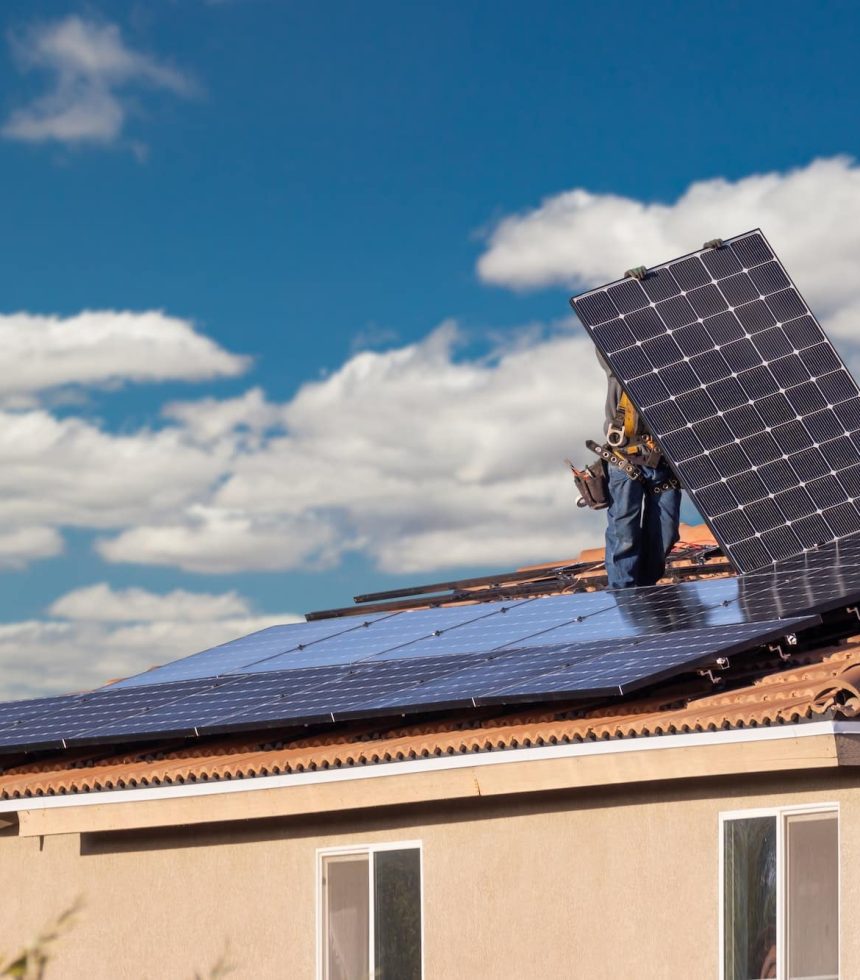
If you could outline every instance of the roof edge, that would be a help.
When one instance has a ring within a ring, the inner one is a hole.
[[[0,813],[18,813],[20,836],[167,826],[183,823],[206,823],[354,809],[475,796],[499,796],[507,794],[724,775],[854,765],[860,761],[860,721],[827,720],[780,724],[770,727],[643,737],[502,750],[289,774],[249,777],[225,781],[60,795],[0,801]],[[840,736],[849,736],[853,751],[843,752],[837,744]],[[713,750],[722,748],[727,753],[723,765],[718,764]],[[355,800],[344,795],[345,784],[352,783]],[[221,797],[223,806],[211,807],[212,797]]]

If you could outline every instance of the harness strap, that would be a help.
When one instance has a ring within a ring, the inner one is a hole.
[[[646,484],[647,488],[652,494],[658,495],[681,487],[679,481],[673,477],[658,484],[650,484],[646,479],[641,467],[628,459],[609,444],[601,445],[592,440],[586,440],[586,448],[595,453],[608,464],[622,470],[629,478]]]

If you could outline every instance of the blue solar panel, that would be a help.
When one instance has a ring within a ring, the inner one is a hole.
[[[261,727],[268,719],[303,722],[332,720],[333,713],[365,705],[386,694],[458,669],[459,663],[446,657],[422,661],[385,661],[349,666],[333,665],[264,674],[238,675],[229,678],[195,683],[197,689],[188,691],[189,696],[165,701],[144,712],[140,711],[76,733],[70,744],[147,735],[157,737],[247,727],[252,724]]]
[[[563,697],[586,694],[622,695],[645,685],[653,684],[696,666],[712,662],[718,656],[728,656],[817,624],[820,620],[816,617],[798,617],[762,623],[751,623],[686,630],[670,637],[657,635],[631,642],[610,650],[603,650],[586,658],[577,655],[577,648],[573,648],[570,665],[557,670],[527,677],[518,682],[499,686],[489,693],[475,697],[478,704],[507,703],[512,699],[557,696]]]
[[[741,646],[755,646],[773,634],[795,631],[816,620],[798,621],[798,614],[814,615],[860,602],[860,536],[853,536],[746,576],[639,589],[427,610],[387,617],[369,625],[319,622],[313,625],[326,664],[261,672],[257,664],[295,663],[277,650],[301,646],[286,638],[295,626],[248,637],[244,653],[229,653],[241,672],[159,684],[115,685],[90,694],[0,704],[0,746],[5,752],[90,741],[147,738],[431,710],[486,701],[620,693],[688,669],[690,665]],[[226,661],[191,657],[197,671]],[[179,661],[172,675],[181,674],[185,661]],[[260,647],[273,639],[276,647]]]
[[[326,620],[273,626],[124,680],[113,686],[122,688],[238,673],[251,666],[257,666],[262,670],[271,669],[264,665],[281,655],[290,668],[310,665],[304,655],[306,649],[310,658],[314,657],[314,646],[324,640],[345,635],[368,628],[369,624],[382,619],[392,618],[392,614],[378,614],[347,621]]]
[[[740,651],[821,621],[816,617],[801,617],[779,621],[682,630],[673,634],[626,640],[609,645],[599,642],[511,651],[490,657],[473,656],[457,660],[446,657],[424,660],[376,661],[349,667],[328,666],[267,674],[247,675],[210,683],[182,698],[165,701],[153,709],[72,734],[65,739],[72,745],[95,741],[150,738],[349,719],[387,713],[410,712],[472,704],[504,702],[522,697],[619,694],[724,654]]]
[[[70,739],[90,729],[128,715],[155,710],[162,706],[184,698],[211,683],[206,681],[194,681],[183,683],[172,683],[144,689],[103,689],[83,695],[73,695],[62,698],[41,699],[33,703],[33,712],[20,714],[17,719],[0,730],[0,747],[7,750],[20,746],[35,747],[59,747]]]
[[[456,638],[462,630],[471,625],[479,631],[492,636],[518,607],[532,603],[538,600],[520,600],[515,602],[497,602],[464,606],[455,606],[411,611],[374,623],[366,630],[349,632],[320,641],[312,650],[306,651],[307,659],[319,663],[356,663],[366,658],[386,655],[395,659],[410,657],[416,646],[423,643],[423,657],[447,653],[456,647]],[[244,672],[289,669],[289,655],[244,668]]]

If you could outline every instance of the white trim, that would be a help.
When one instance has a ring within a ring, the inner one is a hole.
[[[786,826],[791,817],[801,815],[835,813],[837,822],[837,890],[838,948],[839,964],[837,976],[841,975],[841,958],[843,922],[842,911],[842,859],[840,806],[838,802],[826,802],[726,811],[720,812],[718,816],[718,894],[719,912],[718,916],[719,974],[720,980],[725,980],[725,922],[724,915],[725,893],[725,855],[724,848],[725,824],[736,820],[772,817],[775,821],[776,833],[777,907],[776,911],[777,979],[784,980],[788,979],[787,944],[787,920],[788,910],[786,876]]]
[[[323,904],[324,892],[322,885],[324,863],[325,857],[355,854],[364,854],[370,857],[368,871],[369,895],[369,936],[370,966],[369,976],[375,976],[375,918],[375,865],[372,858],[375,853],[392,850],[419,850],[419,893],[421,960],[421,977],[424,977],[425,960],[424,867],[423,842],[419,840],[399,840],[367,844],[336,846],[315,849],[316,884],[315,888],[316,926],[316,980],[324,980],[324,950],[323,946],[325,909]]]
[[[154,800],[237,793],[334,782],[381,778],[396,775],[579,757],[632,753],[691,747],[803,738],[841,734],[860,734],[860,721],[822,721],[749,729],[734,729],[715,732],[621,738],[612,740],[462,754],[401,762],[372,764],[274,776],[236,778],[199,783],[120,790],[95,791],[0,801],[0,812],[12,812],[80,806],[132,803]]]

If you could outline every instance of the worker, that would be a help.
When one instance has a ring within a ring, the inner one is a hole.
[[[676,478],[602,355],[597,351],[598,359],[608,378],[605,431],[607,442],[618,455],[631,464],[630,475],[617,465],[608,465],[608,498],[605,560],[609,588],[614,589],[653,585],[664,575],[666,555],[679,539],[681,492]]]

